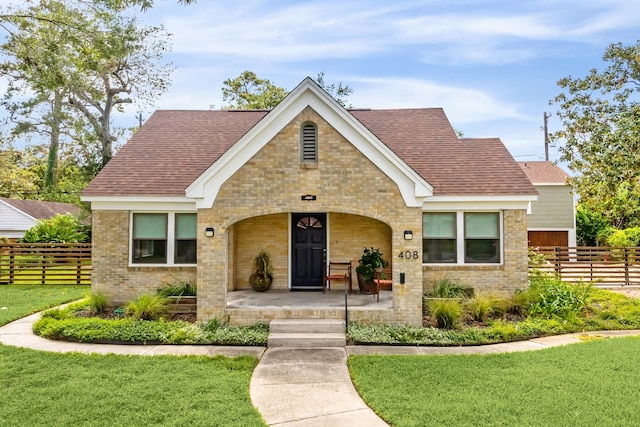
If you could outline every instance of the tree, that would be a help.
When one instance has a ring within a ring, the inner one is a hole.
[[[564,128],[552,134],[550,138],[564,141],[564,145],[560,148],[561,160],[569,162],[569,167],[580,174],[571,179],[582,203],[591,210],[600,211],[614,227],[621,228],[640,224],[640,106],[638,102],[638,93],[640,89],[640,41],[634,46],[624,46],[620,43],[612,44],[604,51],[603,60],[609,64],[602,70],[592,69],[586,77],[581,78],[565,77],[557,83],[565,91],[550,101],[559,105],[558,115]]]
[[[244,71],[237,77],[233,79],[228,79],[223,82],[223,101],[229,101],[229,104],[222,107],[225,109],[273,109],[288,93],[284,88],[274,85],[269,79],[260,79],[253,71]]]
[[[11,79],[5,102],[11,112],[22,112],[22,120],[16,128],[16,132],[47,132],[50,137],[50,165],[54,165],[62,129],[73,130],[73,142],[89,141],[98,143],[102,167],[112,156],[114,142],[121,131],[111,127],[113,111],[122,111],[123,104],[136,103],[140,107],[150,105],[168,87],[171,68],[161,63],[162,55],[167,49],[168,34],[160,27],[138,27],[135,18],[127,17],[89,2],[77,1],[43,0],[36,4],[31,1],[25,2],[22,9],[9,9],[12,13],[5,16],[5,25],[13,24],[2,50],[9,59],[2,64],[2,73]],[[36,94],[26,102],[21,98],[32,93]],[[87,137],[87,129],[91,130],[95,137]]]
[[[34,157],[29,150],[20,151],[15,149],[6,141],[0,139],[0,197],[19,198],[32,198],[34,194],[38,193],[40,186],[40,178],[38,174],[34,169]]]
[[[223,101],[227,101],[230,103],[222,106],[223,109],[271,109],[278,105],[289,93],[284,87],[277,86],[267,79],[261,79],[253,72],[248,70],[241,73],[237,78],[224,80],[222,89],[223,95]],[[337,84],[327,84],[324,80],[324,71],[317,74],[316,83],[326,91],[343,106],[345,106],[347,98],[354,90],[341,82]]]

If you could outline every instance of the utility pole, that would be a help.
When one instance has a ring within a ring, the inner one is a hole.
[[[551,115],[545,112],[543,113],[544,123],[543,127],[544,133],[544,138],[545,156],[545,160],[549,162],[549,149],[548,128],[548,119]]]
[[[143,119],[141,111],[140,114],[139,112],[137,116],[136,114],[136,117],[139,121],[139,127],[142,127],[143,122],[142,124]]]

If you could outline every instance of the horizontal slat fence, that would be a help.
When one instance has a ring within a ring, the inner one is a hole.
[[[570,282],[584,281],[605,285],[640,285],[640,247],[619,248],[615,247],[590,247],[586,246],[572,247],[547,246],[545,247],[531,247],[533,251],[545,256],[547,262],[537,266],[531,264],[529,268],[557,274],[562,280]]]
[[[76,284],[90,284],[91,272],[91,243],[78,244],[68,243],[63,244],[51,243],[12,243],[6,244],[0,243],[0,284],[59,284],[63,285]]]

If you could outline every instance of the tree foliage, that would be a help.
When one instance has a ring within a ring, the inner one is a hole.
[[[123,109],[124,104],[135,103],[140,108],[150,105],[167,89],[171,69],[162,62],[162,56],[168,48],[168,35],[162,27],[138,27],[135,17],[129,17],[93,3],[79,0],[25,1],[19,8],[9,8],[8,13],[1,16],[2,24],[9,33],[1,48],[6,58],[0,72],[10,80],[4,102],[15,119],[15,133],[22,134],[32,132],[47,133],[50,137],[50,164],[54,165],[60,138],[66,136],[69,144],[78,145],[81,152],[97,154],[101,167],[112,157],[113,145],[121,131],[112,127],[112,114]],[[89,148],[86,144],[97,144],[98,150]]]
[[[568,162],[571,169],[579,173],[572,181],[582,203],[590,209],[601,212],[614,227],[621,228],[640,224],[640,106],[638,102],[638,92],[640,88],[640,40],[636,45],[624,46],[620,43],[612,44],[605,51],[603,59],[608,65],[603,70],[593,69],[583,78],[565,77],[557,83],[564,90],[550,102],[559,106],[557,113],[564,127],[550,136],[554,139],[564,141],[564,145],[560,148],[561,160]]]
[[[241,73],[238,77],[228,79],[223,82],[223,101],[228,102],[228,104],[223,105],[222,109],[271,109],[278,105],[289,93],[285,88],[276,85],[269,80],[260,78],[253,72],[248,70]],[[315,80],[318,84],[343,106],[345,106],[347,98],[354,90],[341,82],[337,83],[327,84],[324,79],[324,72],[319,72]]]

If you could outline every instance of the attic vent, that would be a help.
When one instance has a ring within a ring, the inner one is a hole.
[[[302,125],[301,134],[301,162],[306,163],[317,163],[317,129],[314,123],[306,123]]]

